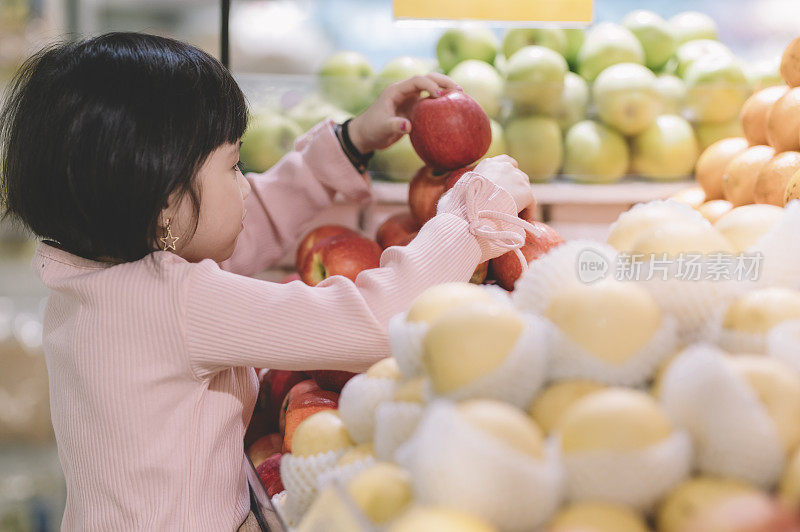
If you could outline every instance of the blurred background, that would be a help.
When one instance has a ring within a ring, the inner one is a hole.
[[[46,293],[27,267],[35,244],[30,237],[7,222],[0,222],[0,531],[58,530],[65,492],[49,419],[46,370],[41,350],[41,311]],[[346,49],[362,52],[377,72],[398,54],[434,59],[436,43],[445,28],[455,23],[393,21],[391,0],[232,0],[230,23],[231,68],[247,90],[252,103],[289,106],[299,102],[299,94],[315,81],[314,73],[332,52]],[[204,0],[0,0],[0,91],[4,88],[25,58],[47,43],[115,30],[140,31],[179,38],[219,56],[220,3]],[[800,3],[796,0],[595,0],[595,21],[618,21],[634,9],[651,9],[666,18],[690,8],[713,16],[719,27],[719,39],[747,64],[775,66],[782,50],[800,31]],[[502,26],[485,24],[500,36]]]

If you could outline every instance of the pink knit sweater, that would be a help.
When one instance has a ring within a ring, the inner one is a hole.
[[[507,245],[480,229],[522,231],[511,223],[495,221],[491,211],[515,214],[512,197],[475,173],[471,187],[464,180],[440,203],[438,215],[423,227],[410,245],[384,251],[380,268],[363,272],[354,282],[335,276],[312,288],[298,281],[281,285],[245,277],[263,269],[282,256],[298,237],[298,228],[314,214],[330,205],[336,191],[355,201],[369,196],[369,183],[357,173],[341,151],[329,123],[322,123],[298,140],[295,149],[264,175],[249,174],[253,192],[247,200],[248,217],[233,257],[221,266],[210,260],[192,264],[170,252],[158,251],[137,262],[109,265],[84,259],[41,243],[31,265],[51,291],[44,320],[44,340],[49,376],[53,423],[67,486],[67,502],[61,530],[234,531],[250,510],[243,458],[243,439],[259,386],[252,366],[291,370],[322,369],[363,370],[388,353],[386,322],[425,288],[444,281],[467,281],[478,263],[505,252]]]

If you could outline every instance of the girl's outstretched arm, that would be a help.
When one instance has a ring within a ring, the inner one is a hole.
[[[334,195],[338,192],[350,200],[361,201],[369,197],[369,182],[366,176],[359,174],[343,152],[335,135],[332,121],[326,121],[319,124],[297,139],[294,150],[286,155],[273,167],[261,174],[251,173],[245,175],[251,186],[251,192],[245,201],[247,212],[244,229],[238,238],[236,248],[232,256],[220,265],[225,270],[244,275],[251,275],[264,270],[281,258],[299,237],[300,228],[320,211],[331,205]]]
[[[320,369],[364,370],[377,360],[388,355],[387,323],[393,315],[407,309],[414,298],[428,287],[448,281],[467,281],[478,264],[521,245],[524,240],[524,222],[516,217],[517,206],[511,194],[477,173],[468,173],[440,202],[438,215],[426,224],[409,246],[388,248],[381,257],[381,267],[361,272],[354,283],[343,277],[334,276],[313,287],[300,283],[276,284],[228,273],[209,259],[193,265],[185,294],[186,302],[185,333],[190,365],[198,378],[206,378],[225,368],[237,366],[251,366],[295,370]]]

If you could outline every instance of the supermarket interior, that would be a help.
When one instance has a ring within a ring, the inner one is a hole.
[[[331,206],[308,216],[271,266],[252,275],[263,281],[314,285],[338,274],[354,281],[361,272],[385,265],[387,247],[410,246],[458,184],[481,161],[507,153],[529,179],[535,201],[518,212],[527,235],[475,269],[470,282],[429,288],[393,317],[388,332],[392,355],[361,374],[323,369],[303,371],[257,370],[260,394],[243,444],[281,529],[309,531],[800,532],[800,201],[800,0],[498,0],[490,19],[467,15],[471,7],[494,2],[431,0],[426,4],[449,6],[450,17],[396,17],[400,5],[425,12],[425,2],[396,0],[0,0],[0,106],[25,60],[43,47],[111,32],[143,32],[184,41],[225,62],[246,97],[250,117],[239,154],[244,174],[266,172],[295,148],[295,141],[325,119],[338,124],[360,115],[394,83],[435,72],[447,75],[460,87],[439,98],[422,98],[408,114],[411,133],[367,159],[372,198],[362,202],[337,194]],[[38,240],[11,217],[0,219],[0,532],[58,531],[68,496],[52,422],[43,325],[49,290],[30,267]],[[505,6],[549,5],[542,20],[516,19]],[[587,20],[570,20],[568,6],[584,6]]]

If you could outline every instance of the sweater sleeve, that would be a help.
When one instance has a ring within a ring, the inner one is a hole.
[[[262,271],[281,258],[296,241],[300,228],[321,210],[331,205],[334,195],[338,192],[349,200],[362,201],[370,196],[370,189],[367,177],[358,173],[343,152],[333,131],[333,121],[327,120],[319,124],[297,139],[294,150],[286,155],[273,167],[263,174],[249,173],[245,176],[251,184],[251,192],[244,202],[247,213],[244,230],[239,236],[233,256],[221,264],[222,269],[244,275],[251,275]]]
[[[227,367],[251,366],[291,370],[329,369],[361,371],[390,353],[386,327],[392,316],[407,309],[416,296],[430,286],[451,281],[467,281],[479,263],[504,253],[509,247],[499,244],[511,234],[524,242],[523,230],[512,223],[492,221],[491,213],[503,218],[516,210],[511,195],[474,173],[469,180],[462,179],[439,204],[439,214],[423,226],[416,238],[406,247],[390,247],[382,253],[380,267],[361,272],[354,282],[340,276],[330,277],[314,288],[297,281],[286,284],[277,284],[241,276],[222,270],[209,259],[194,266],[187,284],[185,334],[190,363],[197,377],[205,378]],[[458,205],[472,205],[467,209]]]

